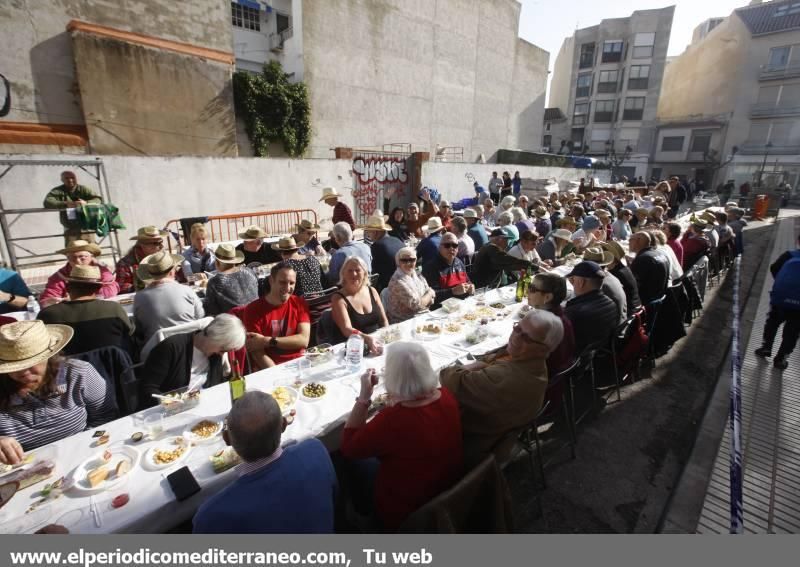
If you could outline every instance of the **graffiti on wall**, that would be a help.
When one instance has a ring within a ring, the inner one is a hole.
[[[354,183],[353,194],[357,208],[357,223],[360,218],[365,218],[382,209],[385,201],[395,199],[404,200],[407,195],[409,182],[408,167],[408,158],[376,155],[377,156],[357,156],[353,158],[352,168]]]

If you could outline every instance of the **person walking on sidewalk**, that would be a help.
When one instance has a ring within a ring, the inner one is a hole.
[[[788,367],[787,358],[792,352],[800,335],[800,237],[799,235],[796,250],[784,252],[769,268],[775,280],[770,293],[770,310],[764,328],[762,346],[754,352],[758,357],[769,357],[772,353],[772,346],[780,325],[784,324],[781,344],[774,360],[774,367],[783,370]]]

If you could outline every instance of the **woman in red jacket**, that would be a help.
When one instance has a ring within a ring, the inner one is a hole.
[[[457,401],[447,389],[438,387],[438,374],[431,368],[429,356],[422,345],[408,342],[391,344],[387,352],[385,372],[385,386],[389,398],[388,406],[367,423],[368,410],[374,386],[377,382],[375,371],[370,369],[361,377],[361,392],[345,425],[341,446],[341,454],[348,459],[377,459],[377,473],[374,480],[373,502],[379,518],[385,530],[396,531],[410,514],[437,495],[457,482],[461,476],[463,456],[461,422]]]

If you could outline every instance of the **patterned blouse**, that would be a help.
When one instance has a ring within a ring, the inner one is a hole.
[[[421,304],[422,299],[430,288],[426,280],[416,273],[410,274],[405,273],[402,269],[398,268],[393,275],[387,288],[388,292],[388,304],[384,306],[391,325],[412,318],[424,309]]]
[[[315,256],[308,256],[301,260],[293,259],[285,260],[293,266],[296,272],[296,285],[294,294],[301,297],[307,293],[323,291],[324,274],[319,261]]]

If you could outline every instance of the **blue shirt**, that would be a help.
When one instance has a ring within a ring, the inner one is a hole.
[[[470,226],[467,232],[468,236],[472,238],[475,244],[475,248],[476,252],[484,245],[488,242],[488,236],[482,222],[478,222],[471,227]]]
[[[4,268],[0,268],[0,291],[14,295],[18,297],[27,297],[31,295],[31,292],[19,274],[12,270]],[[20,310],[3,302],[0,306],[0,313],[5,313]]]
[[[521,190],[521,182],[522,182],[521,178],[512,178],[511,185],[512,183],[513,193],[515,195],[519,195],[519,194]]]
[[[200,274],[206,272],[211,273],[216,272],[215,256],[208,247],[202,255],[197,252],[194,247],[190,247],[181,253],[185,260],[182,266],[184,275]]]
[[[372,256],[370,247],[366,243],[355,241],[350,241],[342,246],[332,254],[329,266],[328,279],[329,283],[333,285],[338,283],[341,268],[347,258],[351,256],[358,256],[364,261],[368,270],[371,270],[372,262]]]
[[[434,258],[438,255],[438,248],[441,242],[441,233],[437,233],[426,237],[419,243],[416,250],[418,258],[417,265],[425,265],[430,260]]]
[[[193,519],[193,533],[233,533],[237,534],[272,533],[334,533],[334,500],[337,487],[336,476],[328,452],[318,439],[310,439],[297,444],[286,447],[279,458],[254,471],[241,476],[220,492],[206,500],[200,507]]]

